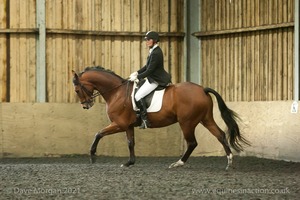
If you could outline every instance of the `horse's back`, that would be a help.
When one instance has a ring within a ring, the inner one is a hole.
[[[189,111],[191,112],[196,111],[201,112],[199,111],[205,112],[212,109],[212,100],[210,96],[211,95],[206,94],[203,87],[197,84],[190,82],[184,82],[176,84],[170,86],[169,91],[167,90],[169,98],[173,98],[166,101],[170,102],[173,101],[175,105],[173,106],[180,112]]]
[[[177,97],[187,98],[198,99],[206,100],[208,96],[205,92],[203,87],[202,86],[195,83],[189,82],[181,82],[183,83],[174,84],[174,92],[175,92]]]

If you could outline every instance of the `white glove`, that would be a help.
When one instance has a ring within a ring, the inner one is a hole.
[[[132,78],[130,77],[136,77],[138,74],[137,70],[136,72],[134,72],[128,77]]]
[[[129,80],[132,81],[136,81],[138,73],[139,72],[135,72],[133,73],[129,76]]]
[[[137,83],[140,81],[138,80],[137,76],[133,76],[129,78],[129,81],[133,82],[133,81]]]

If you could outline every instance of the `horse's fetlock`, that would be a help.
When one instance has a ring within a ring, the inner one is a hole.
[[[93,147],[90,151],[90,155],[95,155],[96,151],[95,147],[94,149]]]

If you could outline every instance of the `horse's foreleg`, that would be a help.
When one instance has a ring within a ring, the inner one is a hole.
[[[97,149],[98,144],[101,138],[107,135],[112,134],[123,131],[117,124],[113,122],[113,123],[103,129],[97,133],[91,147],[90,152],[91,163],[94,163],[96,158],[95,154]]]
[[[132,166],[135,162],[135,153],[134,148],[135,144],[134,133],[134,128],[132,125],[126,132],[127,139],[130,156],[129,159],[126,163],[121,165],[122,168],[124,166],[129,167],[131,164]]]
[[[95,138],[92,144],[90,151],[90,157],[91,163],[95,163],[96,156],[95,155],[97,147],[98,144],[100,140],[103,136],[101,133],[102,132],[98,132],[95,136]]]

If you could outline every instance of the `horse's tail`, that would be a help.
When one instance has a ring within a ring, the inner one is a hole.
[[[229,140],[230,145],[238,152],[243,151],[243,147],[241,143],[248,145],[250,145],[250,143],[242,136],[240,132],[239,127],[236,121],[238,119],[240,119],[237,114],[232,110],[227,107],[223,99],[218,92],[210,88],[204,88],[204,90],[206,94],[210,93],[214,94],[217,100],[219,109],[221,113],[221,116],[228,128]]]

